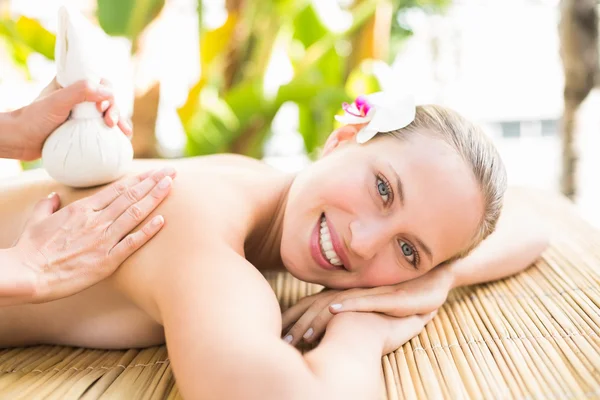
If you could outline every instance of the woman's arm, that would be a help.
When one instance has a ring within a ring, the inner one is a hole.
[[[407,326],[398,326],[381,316],[346,314],[334,323],[321,345],[304,357],[280,338],[281,320],[279,307],[271,288],[258,271],[242,257],[230,250],[216,246],[203,246],[202,250],[186,249],[186,256],[173,260],[160,278],[162,283],[155,296],[165,328],[167,344],[176,380],[185,399],[305,399],[328,398],[367,399],[376,397],[380,392],[380,357],[385,347],[391,344],[382,336],[394,330],[394,338],[406,341],[421,330],[427,319],[420,317],[409,318],[404,321]]]
[[[515,199],[508,193],[506,197],[504,209],[495,231],[465,258],[457,261],[448,266],[452,276],[452,287],[462,286],[491,281],[514,275],[528,267],[536,260],[547,247],[549,243],[549,238],[543,221],[532,212],[531,208],[523,205],[523,199]]]

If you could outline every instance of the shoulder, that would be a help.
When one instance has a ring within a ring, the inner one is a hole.
[[[159,214],[165,218],[165,224],[159,233],[125,262],[114,275],[116,285],[157,321],[160,317],[156,297],[157,293],[164,290],[172,274],[181,273],[190,278],[183,283],[194,286],[193,276],[208,274],[201,279],[210,280],[215,272],[222,269],[233,273],[230,265],[218,261],[222,252],[242,254],[245,240],[256,206],[247,186],[252,184],[252,178],[242,174],[254,174],[241,166],[260,162],[234,156],[222,156],[207,161],[208,157],[178,161],[174,165],[178,174],[174,181],[172,190],[168,197],[147,219]],[[240,264],[245,268],[255,270],[248,262]],[[241,266],[236,266],[237,275]],[[192,268],[192,272],[184,270]]]

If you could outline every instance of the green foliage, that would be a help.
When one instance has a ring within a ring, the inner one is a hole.
[[[340,54],[339,50],[349,46],[373,16],[378,6],[391,3],[396,15],[414,7],[435,12],[443,10],[452,0],[356,0],[350,10],[352,14],[352,25],[345,32],[332,32],[321,19],[310,0],[245,0],[229,3],[238,5],[238,9],[229,9],[227,20],[221,27],[209,30],[203,27],[200,19],[200,47],[201,77],[189,92],[187,100],[178,112],[187,135],[186,154],[193,155],[235,151],[261,158],[264,139],[268,137],[272,120],[281,106],[288,101],[298,104],[300,112],[299,128],[309,154],[314,154],[334,127],[334,115],[340,111],[340,103],[350,101],[358,95],[379,90],[379,84],[375,78],[367,55],[351,61],[347,54]],[[163,8],[165,0],[97,0],[97,14],[100,25],[110,35],[124,36],[132,40],[135,48],[136,39]],[[33,20],[22,17],[16,21],[0,21],[0,33],[11,46],[14,59],[23,66],[32,50],[53,58],[54,36]],[[275,94],[265,93],[264,81],[269,62],[274,53],[283,50],[291,63],[293,71],[291,80],[279,88]],[[392,50],[412,32],[395,18],[392,22]],[[202,15],[202,0],[198,0],[199,15]]]
[[[373,13],[379,1],[373,0],[364,1],[354,9],[354,23],[348,31],[340,34],[332,32],[323,24],[311,2],[287,0],[274,2],[275,7],[264,5],[271,2],[248,2],[248,8],[236,11],[253,16],[244,19],[243,23],[252,25],[243,27],[250,34],[239,43],[233,43],[234,26],[242,21],[234,21],[239,13],[231,12],[224,26],[215,31],[206,31],[203,35],[218,35],[220,39],[216,45],[213,40],[207,45],[211,50],[220,45],[222,53],[217,55],[210,51],[210,62],[206,54],[202,53],[203,75],[179,113],[188,137],[186,153],[192,155],[226,151],[236,151],[258,157],[262,156],[262,144],[259,139],[266,138],[271,121],[282,104],[292,101],[298,104],[300,112],[300,128],[308,152],[313,153],[334,128],[334,115],[339,111],[341,102],[351,100],[344,78],[349,73],[347,60],[336,51],[336,45],[362,26]],[[269,98],[263,90],[263,85],[267,61],[277,46],[284,48],[295,70],[291,82],[280,87],[275,96]],[[214,66],[230,65],[237,61],[236,78],[230,88],[223,86],[223,69]],[[368,86],[376,92],[371,75],[355,73],[355,81],[363,79],[370,80]],[[241,59],[227,59],[227,54],[240,49]],[[214,105],[218,103],[228,112],[220,115],[214,112]],[[203,96],[203,92],[218,93],[218,96]]]
[[[13,61],[27,72],[27,58],[31,53],[36,52],[41,54],[51,60],[54,60],[54,48],[56,39],[55,35],[47,30],[37,21],[31,18],[22,16],[15,20],[5,19],[0,19],[0,37],[2,37],[7,45],[11,53]]]
[[[145,28],[159,13],[163,7],[165,2],[164,0],[97,0],[97,15],[100,25],[106,33],[115,36],[124,36],[129,38],[135,43],[136,38]]]

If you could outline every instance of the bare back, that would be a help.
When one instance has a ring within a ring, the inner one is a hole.
[[[108,279],[73,296],[44,304],[16,306],[0,308],[0,347],[47,343],[100,348],[122,348],[141,347],[165,343],[160,312],[154,298],[159,274],[168,273],[173,242],[188,234],[192,225],[199,226],[243,256],[246,237],[263,215],[267,215],[275,197],[273,191],[268,191],[269,182],[281,177],[280,173],[255,160],[239,156],[219,155],[173,161],[157,160],[135,160],[132,174],[167,165],[173,165],[178,171],[171,194],[147,219],[159,213],[165,217],[166,224],[157,236],[132,256]],[[32,171],[13,179],[0,182],[0,248],[10,247],[19,236],[28,217],[37,201],[54,191],[59,194],[63,206],[95,192],[101,188],[81,190],[70,189],[54,182],[42,171]],[[187,218],[192,209],[199,218]],[[198,268],[219,268],[199,265]]]

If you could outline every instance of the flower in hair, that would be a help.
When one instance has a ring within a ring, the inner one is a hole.
[[[388,92],[377,92],[367,95],[361,95],[351,104],[343,103],[342,107],[345,112],[343,116],[335,115],[336,120],[347,125],[356,125],[365,124],[358,133],[356,139],[358,143],[364,143],[371,139],[379,132],[387,132],[403,128],[411,123],[414,119],[416,111],[415,103],[412,96],[401,96]]]

